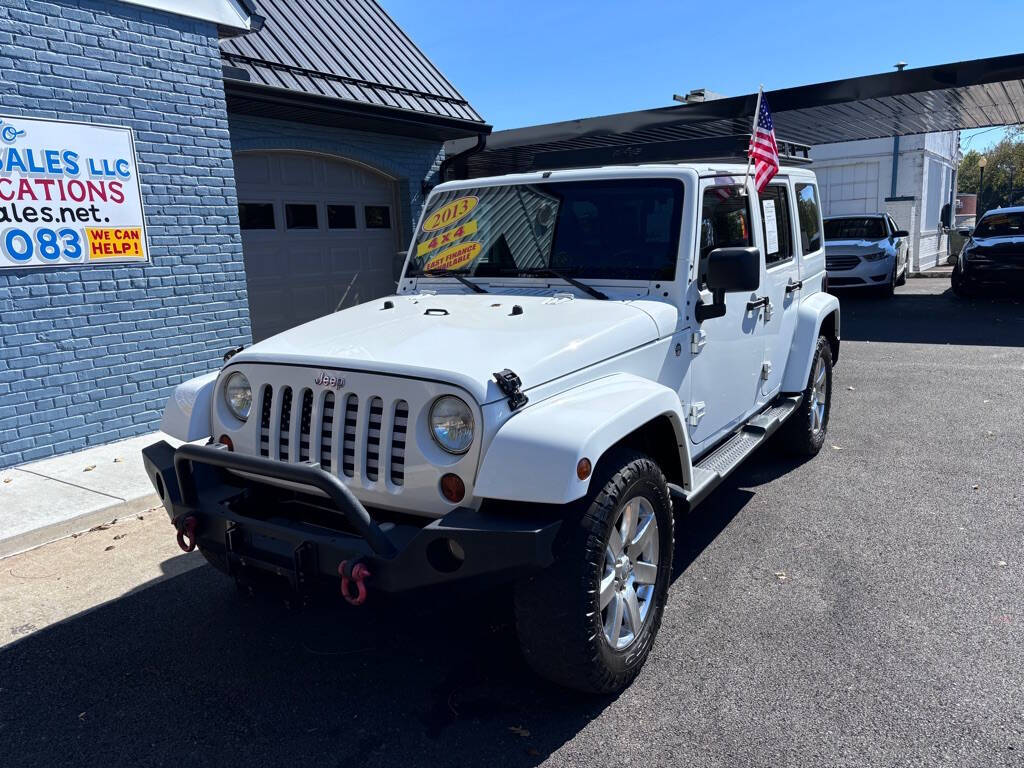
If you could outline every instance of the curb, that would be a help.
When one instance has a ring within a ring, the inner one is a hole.
[[[95,526],[103,524],[119,518],[138,514],[162,505],[156,492],[148,495],[117,502],[110,505],[67,520],[56,522],[0,541],[0,560],[86,531]]]
[[[929,271],[925,271],[927,272],[912,273],[909,278],[924,279],[950,279],[950,272],[943,272],[933,273]]]

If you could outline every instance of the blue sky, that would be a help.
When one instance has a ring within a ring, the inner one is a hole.
[[[669,105],[672,95],[702,86],[729,96],[756,91],[759,82],[772,89],[888,71],[901,59],[912,67],[1024,52],[1024,5],[1017,0],[985,0],[973,3],[913,0],[836,3],[800,0],[767,4],[742,0],[715,3],[552,0],[427,0],[380,0],[386,9],[473,105],[497,129]],[[975,137],[968,146],[978,149],[996,143],[1003,132],[996,130]],[[763,29],[764,51],[760,56],[752,50],[755,29]],[[763,27],[751,21],[766,9],[775,10]]]

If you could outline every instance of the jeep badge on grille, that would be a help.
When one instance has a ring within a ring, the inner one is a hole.
[[[325,371],[321,371],[321,373],[314,379],[314,383],[317,385],[339,390],[345,386],[345,377],[337,377],[329,374]]]

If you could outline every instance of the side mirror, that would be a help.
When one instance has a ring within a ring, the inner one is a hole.
[[[895,238],[904,238],[909,237],[909,231],[901,229],[894,231],[893,236]]]
[[[709,304],[698,304],[695,309],[695,319],[699,322],[724,315],[726,310],[725,301],[725,293],[757,291],[760,284],[761,257],[759,249],[755,247],[724,247],[712,250],[708,255],[705,276],[707,286],[713,295],[713,302]]]
[[[971,235],[972,231],[970,227],[965,226],[957,227],[957,233],[962,236],[967,237]]]

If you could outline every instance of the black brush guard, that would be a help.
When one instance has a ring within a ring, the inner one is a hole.
[[[481,581],[494,584],[513,580],[550,565],[561,519],[524,509],[522,515],[482,510],[460,507],[423,525],[398,522],[377,523],[367,509],[337,477],[310,463],[297,464],[234,453],[223,447],[187,444],[175,449],[163,440],[142,450],[147,473],[180,535],[188,524],[188,535],[216,566],[245,583],[259,572],[283,578],[299,593],[311,592],[317,584],[338,583],[341,564],[365,563],[372,575],[368,586],[386,592],[397,592],[450,582]],[[316,489],[327,497],[321,507],[337,524],[294,518],[281,498],[280,482],[293,484],[295,499],[316,499],[303,489]]]

